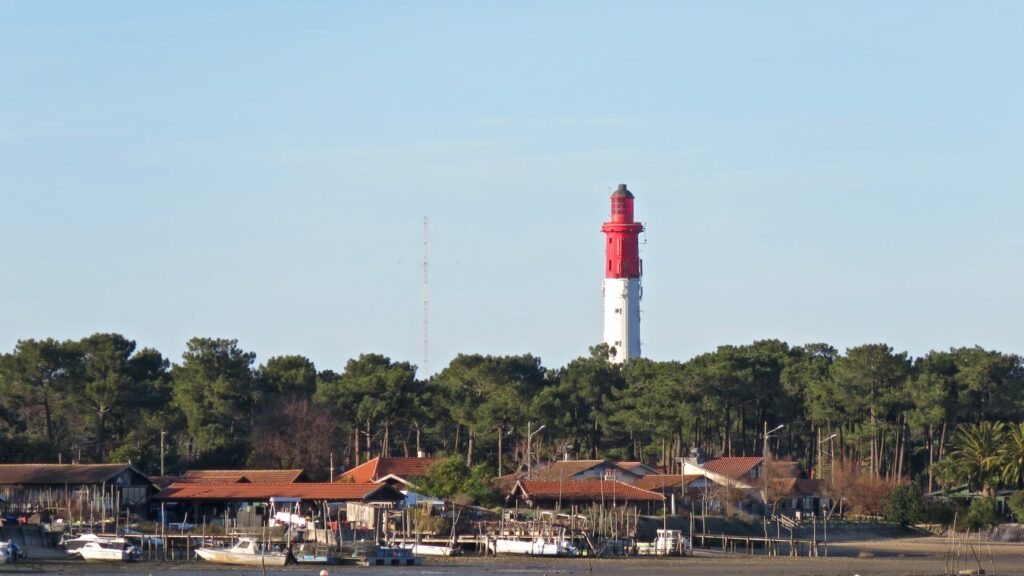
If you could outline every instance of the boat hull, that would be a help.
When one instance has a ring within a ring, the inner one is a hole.
[[[422,556],[441,556],[445,557],[457,555],[456,549],[450,546],[446,546],[419,544],[403,544],[400,547],[411,551],[413,555]]]
[[[91,562],[134,562],[140,560],[143,552],[136,546],[107,547],[94,543],[90,543],[75,550],[75,553],[86,561]]]
[[[495,554],[505,554],[539,556],[562,557],[574,556],[578,555],[575,548],[566,541],[556,542],[539,538],[531,541],[523,541],[503,539],[494,540],[488,544],[489,549]]]
[[[285,566],[287,562],[287,555],[279,553],[265,554],[247,554],[222,550],[206,548],[198,548],[195,553],[205,561],[213,563],[248,566],[265,566],[278,567]]]
[[[79,551],[79,555],[86,561],[93,562],[93,561],[112,562],[128,562],[133,560],[127,552],[118,550],[96,551],[83,549]]]

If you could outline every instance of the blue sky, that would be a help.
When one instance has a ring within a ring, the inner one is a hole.
[[[0,1],[0,351],[25,338],[79,338],[98,331],[118,331],[177,360],[192,336],[231,337],[260,357],[304,353],[321,368],[342,369],[346,359],[367,351],[422,365],[422,219],[430,216],[430,371],[440,370],[459,352],[539,355],[546,366],[561,366],[601,339],[602,236],[611,188],[624,181],[637,196],[636,214],[646,225],[642,337],[645,356],[683,360],[719,346],[777,337],[793,344],[826,341],[840,348],[881,341],[912,354],[972,344],[1024,354],[1022,279],[1024,184],[1024,4],[1017,2],[750,2],[186,2]]]

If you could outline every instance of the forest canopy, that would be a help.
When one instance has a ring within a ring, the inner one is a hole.
[[[720,348],[684,361],[633,360],[621,365],[609,363],[603,344],[562,367],[545,367],[537,356],[460,354],[430,380],[418,380],[415,365],[370,352],[348,360],[341,373],[319,369],[302,355],[272,357],[261,363],[233,339],[193,338],[176,362],[119,334],[96,334],[79,340],[23,340],[0,358],[0,457],[4,462],[131,462],[148,473],[159,473],[162,437],[168,474],[188,468],[242,466],[304,468],[314,480],[376,456],[460,456],[467,466],[506,472],[526,467],[528,423],[544,429],[531,440],[533,461],[562,457],[638,459],[672,468],[694,447],[716,455],[760,455],[764,425],[785,427],[770,438],[770,450],[811,470],[834,458],[853,459],[877,476],[893,480],[912,479],[928,490],[963,475],[977,441],[1005,454],[1019,438],[1024,396],[1024,372],[1020,356],[974,347],[933,351],[918,359],[884,344],[864,344],[842,352],[823,342],[795,347],[776,339]],[[1017,471],[1006,468],[1010,455],[999,465],[970,469],[969,481],[986,487],[997,479],[1023,483],[1024,456]]]

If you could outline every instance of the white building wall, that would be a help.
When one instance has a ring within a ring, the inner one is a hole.
[[[605,278],[603,282],[604,306],[604,342],[615,349],[615,354],[612,358],[613,362],[621,363],[627,359],[639,357],[641,353],[640,340],[640,302],[642,290],[639,278]]]

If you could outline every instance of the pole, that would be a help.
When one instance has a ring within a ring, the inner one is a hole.
[[[685,482],[685,460],[681,457],[676,459],[680,466],[680,485],[679,504],[680,508],[684,506]],[[676,514],[675,502],[673,499],[673,515]],[[673,498],[676,496],[673,492]],[[692,532],[691,534],[691,540],[692,538]]]
[[[166,432],[162,430],[160,434],[160,448],[161,480],[162,482],[165,475],[165,443],[164,443]]]
[[[430,377],[429,366],[429,220],[428,216],[424,216],[423,221],[423,315],[422,319],[423,323],[423,380],[428,382]]]
[[[163,551],[163,560],[166,561],[167,557],[168,541],[166,531],[166,516],[165,501],[161,500],[161,540]]]
[[[823,509],[823,521],[824,537],[825,553],[825,557],[829,556],[828,526],[829,515]]]
[[[531,454],[532,442],[532,422],[528,422],[528,441],[526,458],[527,460],[527,478],[528,480],[532,479],[532,458]]]
[[[668,502],[663,503],[663,529],[667,531],[667,514]],[[664,480],[662,482],[662,491],[663,495],[666,492]],[[673,499],[672,501],[673,509],[673,516],[674,514],[674,492],[672,495]]]
[[[830,487],[834,485],[834,445],[833,441],[835,437],[835,434],[832,434],[829,439],[830,444],[829,455]]]
[[[820,479],[823,477],[822,447],[821,432],[820,426],[817,429],[817,460],[816,464],[817,472],[817,478]]]

